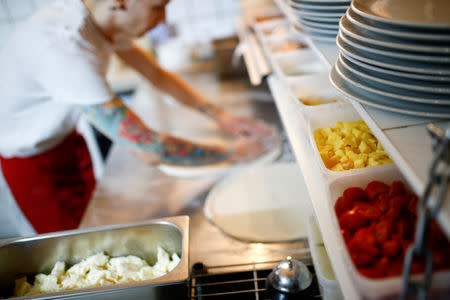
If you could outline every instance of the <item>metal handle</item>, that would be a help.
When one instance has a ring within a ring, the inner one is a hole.
[[[426,243],[431,223],[436,217],[448,192],[448,185],[450,170],[450,158],[449,154],[450,138],[450,126],[444,131],[430,123],[427,128],[433,140],[433,149],[436,154],[430,167],[429,180],[417,208],[418,217],[414,243],[407,250],[405,257],[403,272],[403,288],[401,298],[403,300],[407,299],[408,295],[412,293],[417,294],[417,299],[426,299],[431,282],[433,270],[433,260],[432,253]],[[415,257],[420,257],[425,259],[425,273],[423,278],[415,281],[411,279],[411,265]]]

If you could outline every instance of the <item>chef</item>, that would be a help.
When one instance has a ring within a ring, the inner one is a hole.
[[[0,52],[0,156],[1,170],[18,207],[37,233],[43,233],[77,228],[96,184],[91,160],[84,138],[74,129],[81,114],[85,114],[94,126],[116,143],[124,146],[144,161],[152,165],[163,163],[187,166],[194,166],[217,163],[230,160],[236,162],[248,160],[263,151],[262,143],[257,142],[272,133],[265,123],[256,120],[236,117],[211,103],[176,75],[161,68],[153,57],[138,47],[133,40],[165,20],[165,10],[168,0],[56,0],[19,25]],[[123,61],[138,71],[152,84],[162,91],[169,94],[185,105],[202,112],[214,119],[222,130],[236,137],[236,144],[231,150],[216,146],[196,144],[146,127],[139,117],[113,93],[105,78],[109,59],[114,51]]]

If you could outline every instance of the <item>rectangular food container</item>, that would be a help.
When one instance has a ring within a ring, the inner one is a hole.
[[[320,231],[315,220],[315,216],[310,216],[308,222],[308,241],[315,270],[318,279],[320,292],[323,299],[335,300],[339,300],[343,299],[343,295],[342,295],[338,281],[336,279],[324,245]]]
[[[385,183],[391,185],[393,181],[401,181],[406,184],[405,179],[393,163],[384,168],[369,167],[364,174],[354,174],[337,178],[330,183],[329,188],[330,201],[329,202],[330,215],[333,216],[333,225],[331,229],[338,238],[338,243],[335,250],[340,251],[346,266],[350,271],[351,277],[360,294],[366,299],[398,299],[403,287],[401,276],[391,277],[384,279],[372,279],[361,275],[352,261],[341,233],[337,218],[334,209],[334,205],[337,199],[343,194],[344,190],[350,187],[360,187],[364,189],[370,181],[377,180]],[[443,294],[448,295],[450,291],[448,284],[450,281],[450,271],[434,272],[432,280],[432,297],[442,297]],[[421,274],[411,277],[414,279],[420,278]]]
[[[310,74],[325,72],[327,69],[326,65],[322,62],[316,53],[312,49],[308,48],[304,50],[300,50],[277,54],[271,54],[269,60],[275,73],[286,81],[289,78],[293,78]]]
[[[335,103],[345,102],[347,101],[343,95],[335,88],[333,86],[330,81],[328,72],[314,74],[308,75],[288,80],[287,87],[289,93],[294,102],[304,110],[316,109],[316,108]],[[308,105],[302,102],[301,99],[314,99],[317,98],[324,100],[322,104],[312,105]]]
[[[258,39],[261,43],[265,43],[269,39],[277,37],[278,38],[283,38],[289,35],[289,22],[285,19],[277,19],[275,20],[269,20],[265,22],[253,23],[252,25]]]
[[[187,285],[189,274],[189,218],[185,216],[179,216],[138,223],[131,223],[68,231],[39,235],[28,238],[11,239],[0,241],[0,297],[11,297],[14,287],[14,281],[24,276],[33,276],[39,273],[49,274],[51,270],[57,261],[63,261],[70,265],[76,264],[86,257],[103,251],[111,257],[134,255],[146,260],[151,266],[157,261],[157,246],[161,247],[170,255],[175,252],[181,259],[179,264],[169,273],[161,277],[151,280],[75,290],[16,298],[13,299],[165,299],[184,299],[187,294]]]
[[[391,164],[387,164],[362,168],[353,169],[342,171],[334,171],[327,168],[324,163],[318,149],[314,136],[314,131],[320,128],[324,128],[329,126],[333,127],[338,122],[356,121],[361,120],[361,117],[351,104],[346,102],[333,103],[319,107],[309,111],[306,116],[308,127],[308,132],[311,145],[312,143],[314,155],[322,171],[329,180],[343,176],[358,174],[364,176],[368,169],[379,169],[383,170],[390,167]]]
[[[267,39],[266,43],[268,47],[267,47],[270,52],[271,53],[276,56],[291,53],[297,52],[300,53],[306,50],[309,50],[309,46],[304,38],[295,37],[288,35],[289,36],[281,37],[275,37]],[[288,43],[290,43],[294,45],[298,46],[298,48],[286,49],[281,48],[286,44]]]

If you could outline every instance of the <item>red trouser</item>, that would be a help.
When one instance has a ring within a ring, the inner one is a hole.
[[[41,154],[25,158],[0,158],[1,167],[5,179],[18,205],[28,220],[33,226],[37,233],[42,233],[73,229],[77,229],[95,186],[95,179],[89,151],[82,136],[74,131],[59,145]]]

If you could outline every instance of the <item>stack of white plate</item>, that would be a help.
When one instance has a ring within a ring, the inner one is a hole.
[[[340,21],[337,42],[340,51],[338,59],[330,74],[333,84],[342,92],[357,101],[386,110],[412,115],[443,118],[450,118],[450,0],[355,0]]]
[[[324,41],[335,42],[339,27],[339,20],[344,15],[350,4],[350,0],[288,0],[289,5],[295,18],[295,22],[293,25],[294,29],[307,34],[313,39]]]

